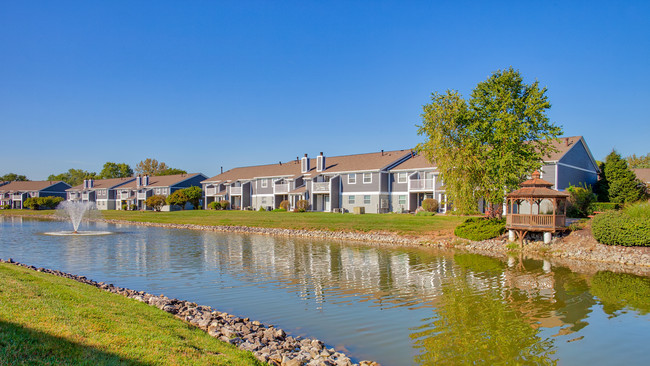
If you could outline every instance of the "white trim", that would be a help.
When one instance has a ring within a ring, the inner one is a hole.
[[[555,183],[553,189],[557,189],[558,185],[558,166],[556,161],[555,168]]]
[[[372,172],[364,172],[362,176],[362,184],[372,184]],[[369,174],[370,178],[370,181],[368,182],[365,181],[365,178],[366,174]]]
[[[356,184],[357,180],[357,176],[356,178],[357,173],[347,173],[348,180],[347,184]],[[354,175],[354,182],[350,182],[350,176],[353,175]]]
[[[350,195],[387,195],[391,193],[389,192],[379,192],[373,191],[375,192],[341,192],[341,195],[345,196]]]
[[[274,194],[255,194],[250,196],[253,198],[254,197],[273,197],[276,195]]]
[[[407,184],[408,182],[408,177],[409,177],[407,172],[397,172],[397,177],[396,182],[399,184]],[[404,178],[402,182],[400,178],[401,177],[403,177]]]
[[[401,169],[392,169],[388,172],[407,172],[414,171],[412,172],[423,171],[429,171],[431,170],[436,171],[437,169],[437,167],[425,167],[421,168],[417,168]]]
[[[559,162],[555,165],[562,165],[562,166],[570,168],[587,172],[594,174],[598,174],[596,171],[590,170],[584,168],[578,167],[571,165],[563,163],[559,163]],[[557,168],[556,169],[557,171]]]

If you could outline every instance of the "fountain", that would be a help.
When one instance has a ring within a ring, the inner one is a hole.
[[[111,234],[111,232],[105,231],[79,231],[79,227],[84,216],[90,213],[97,213],[95,203],[91,202],[64,201],[57,206],[56,214],[69,219],[73,227],[73,231],[46,232],[47,235],[102,235]]]

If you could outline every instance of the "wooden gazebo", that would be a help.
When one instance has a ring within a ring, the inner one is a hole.
[[[507,195],[507,206],[506,229],[510,230],[510,238],[512,239],[515,233],[518,240],[522,242],[528,232],[544,232],[544,242],[549,243],[553,232],[566,229],[566,212],[567,200],[570,194],[551,189],[553,184],[540,178],[540,173],[536,171],[532,175],[532,179],[526,181],[521,184],[521,188]]]

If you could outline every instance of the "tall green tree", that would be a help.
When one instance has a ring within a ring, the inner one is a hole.
[[[613,150],[606,158],[604,166],[604,175],[608,183],[608,197],[610,202],[621,203],[635,202],[643,198],[645,190],[644,185],[637,179],[635,174],[629,168],[626,160],[622,158],[620,154]]]
[[[71,168],[66,172],[56,175],[49,175],[47,179],[51,181],[57,181],[59,180],[69,184],[69,185],[74,186],[82,184],[84,179],[96,178],[97,174],[95,172],[91,172],[85,171],[81,169],[75,169]]]
[[[98,176],[99,179],[124,178],[133,176],[133,170],[127,163],[122,163],[106,162]]]
[[[201,188],[197,186],[192,186],[194,187],[190,187],[183,189],[183,190],[188,199],[188,203],[189,202],[193,205],[195,209],[199,207],[200,205],[200,200],[201,200],[203,196],[203,192]]]
[[[139,175],[145,175],[154,176],[159,175],[160,172],[164,171],[169,168],[164,162],[158,162],[156,159],[148,158],[139,162],[136,166],[135,172]]]
[[[642,155],[637,157],[636,154],[634,154],[625,158],[628,164],[630,169],[637,169],[650,168],[650,153],[649,153],[644,156]]]
[[[180,190],[174,191],[171,195],[167,196],[166,201],[167,205],[175,205],[180,206],[183,211],[185,209],[185,205],[189,200],[189,198],[183,189]]]
[[[29,181],[25,175],[19,175],[15,173],[9,173],[0,177],[0,181],[5,181],[9,182],[14,181]]]
[[[431,104],[423,106],[422,121],[417,134],[426,136],[427,140],[418,145],[418,149],[437,166],[447,187],[446,191],[456,210],[462,212],[475,211],[480,197],[495,207],[501,207],[507,192],[518,188],[523,178],[541,167],[545,156],[554,151],[553,140],[562,133],[562,129],[551,122],[545,114],[551,106],[546,95],[547,89],[540,87],[538,81],[526,85],[520,72],[511,68],[496,71],[485,81],[478,84],[467,102],[455,91],[448,90],[445,94],[432,93]]]
[[[161,176],[168,175],[187,174],[188,173],[184,170],[175,168],[168,168],[159,172],[155,175]]]

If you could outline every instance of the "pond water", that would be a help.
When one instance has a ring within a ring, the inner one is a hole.
[[[69,229],[66,223],[31,219],[0,217],[0,258],[87,276],[94,280],[209,305],[218,310],[276,325],[291,334],[313,337],[349,354],[354,360],[371,359],[384,365],[479,364],[647,365],[650,361],[645,345],[650,334],[650,278],[602,271],[594,275],[581,274],[546,262],[514,258],[504,261],[477,255],[430,250],[372,246],[359,244],[183,230],[102,224],[87,224],[84,230],[111,230],[115,235],[97,236],[48,236],[41,233]]]

